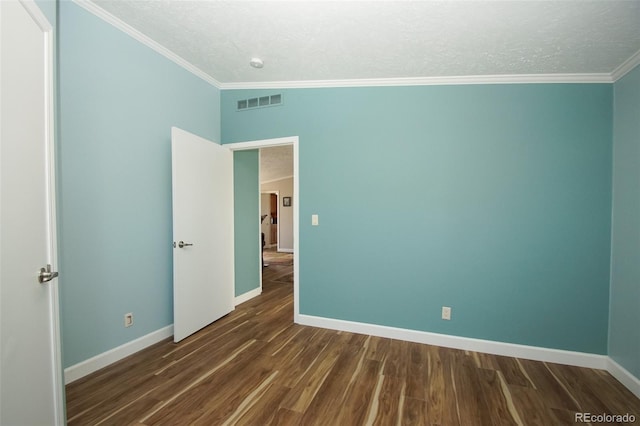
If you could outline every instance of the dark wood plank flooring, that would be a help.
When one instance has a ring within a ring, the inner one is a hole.
[[[554,425],[573,424],[577,412],[618,414],[633,413],[640,424],[640,401],[605,371],[567,366],[444,348],[376,337],[302,326],[293,324],[291,265],[270,265],[263,274],[263,295],[241,305],[229,315],[176,345],[168,339],[66,386],[68,425],[464,425]]]

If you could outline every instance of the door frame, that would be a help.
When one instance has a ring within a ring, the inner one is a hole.
[[[293,146],[293,219],[294,257],[294,283],[293,287],[294,309],[294,322],[299,324],[299,277],[300,267],[299,208],[300,204],[299,185],[299,136],[286,137],[231,143],[226,143],[221,145],[233,151],[240,151],[291,145]],[[259,249],[258,251],[261,256],[261,237],[259,232],[256,239]],[[262,289],[262,274],[260,274],[260,292]],[[256,260],[260,265],[261,257]],[[260,215],[258,215],[258,224],[260,224]],[[260,188],[257,195],[260,199]]]
[[[24,8],[42,32],[44,43],[44,71],[45,77],[44,88],[45,102],[44,106],[45,125],[44,144],[46,163],[46,180],[48,229],[50,240],[47,248],[49,255],[49,261],[54,271],[59,271],[57,230],[56,157],[55,119],[54,46],[54,29],[52,25],[34,0],[19,0],[19,4]],[[54,418],[52,422],[56,425],[65,425],[66,411],[64,400],[65,384],[64,380],[61,345],[59,291],[60,277],[46,284],[49,290],[50,316],[50,331],[52,351],[51,357],[53,373]]]
[[[49,229],[50,235],[50,259],[53,270],[59,271],[57,228],[58,224],[57,220],[56,165],[56,158],[54,98],[55,94],[54,71],[54,31],[53,27],[38,5],[32,0],[19,0],[41,29],[45,40],[45,71],[46,75],[45,90],[46,101],[45,108],[46,130],[45,141],[47,153],[48,176],[47,180]],[[64,402],[65,385],[63,372],[59,294],[60,278],[49,282],[51,310],[51,331],[53,352],[54,392],[56,417],[55,422],[60,425],[65,424],[66,414],[66,408]]]

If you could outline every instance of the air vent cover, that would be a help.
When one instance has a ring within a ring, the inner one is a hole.
[[[242,111],[250,109],[260,108],[265,107],[283,105],[283,99],[282,94],[275,94],[273,95],[265,96],[246,99],[237,101],[237,110]]]

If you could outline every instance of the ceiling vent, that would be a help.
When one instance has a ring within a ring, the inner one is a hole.
[[[250,109],[260,108],[265,107],[282,105],[283,101],[282,94],[276,94],[272,95],[240,100],[237,101],[237,110],[242,111]]]

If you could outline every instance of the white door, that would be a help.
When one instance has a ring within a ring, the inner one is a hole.
[[[52,273],[39,274],[41,268],[50,265],[56,271],[56,260],[52,112],[52,28],[33,1],[0,0],[0,274],[0,425],[55,425],[64,423],[62,370],[60,360],[58,323],[57,282]],[[39,275],[46,281],[39,283]]]
[[[230,150],[220,145],[174,127],[172,131],[172,173],[174,264],[174,341],[178,342],[188,336],[230,312],[234,309],[234,255],[233,156]]]

